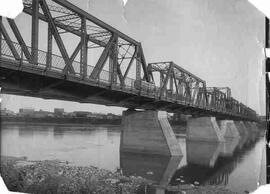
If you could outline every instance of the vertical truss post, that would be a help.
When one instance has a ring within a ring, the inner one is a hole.
[[[52,65],[52,40],[53,36],[52,38],[52,33],[50,24],[48,24],[48,33],[47,42],[48,40],[47,45],[47,52],[46,65],[47,69],[50,69]]]
[[[175,74],[175,72],[173,72],[172,79],[173,77],[173,82],[175,86],[176,93],[176,97],[178,100],[179,90],[176,77]]]
[[[170,75],[170,90],[173,91],[173,77],[174,76]]]
[[[184,93],[184,89],[183,85],[179,79],[178,82],[178,88],[179,96],[180,100],[183,100]]]
[[[169,64],[169,69],[167,71],[165,76],[162,81],[163,82],[161,88],[161,94],[160,94],[161,96],[165,94],[167,96],[168,93],[167,86],[169,80],[173,71],[174,65],[172,62]]]
[[[38,46],[39,28],[39,16],[38,18],[39,12],[39,0],[33,0],[32,3],[32,26],[31,43],[32,51],[33,63],[36,64],[38,63]]]
[[[189,78],[187,82],[186,80],[186,85],[184,86],[186,86],[185,90],[186,94],[185,96],[188,103],[190,103],[191,99],[191,89],[190,84],[190,80]]]
[[[109,52],[109,81],[111,86],[113,83],[113,69],[114,63],[113,65],[113,60],[111,52]]]
[[[81,33],[82,31],[81,40],[81,50],[80,55],[81,53],[80,58],[80,74],[84,80],[85,77],[86,79],[87,73],[87,49],[88,45],[87,34],[86,25],[86,21],[85,17],[82,17],[81,20]]]
[[[191,100],[193,104],[196,104],[195,100],[196,98],[197,84],[197,82],[195,82],[195,86],[192,85],[191,92]]]
[[[266,172],[266,183],[269,184],[270,182],[270,166],[269,168],[270,162],[270,149],[269,144],[270,138],[270,134],[269,115],[269,105],[270,107],[269,100],[270,96],[269,93],[270,87],[269,78],[268,74],[270,70],[270,66],[269,59],[266,55],[265,64],[265,70],[266,74],[265,77],[265,87],[266,93],[265,91],[266,103],[266,116],[265,120],[266,124],[266,166],[267,168],[265,174]],[[270,28],[269,18],[265,17],[265,49],[269,49],[270,47],[270,40],[269,31],[270,33],[269,26]]]
[[[136,59],[137,57],[136,64],[136,80],[139,80],[140,82],[141,78],[141,63],[142,65],[141,56],[141,51],[142,50],[138,49],[137,55]]]
[[[117,83],[118,67],[121,68],[119,67],[120,65],[118,63],[118,37],[117,34],[114,42],[114,45],[112,46],[111,55],[113,56],[111,56],[113,60],[113,83]]]
[[[139,60],[140,59],[141,66],[138,68],[140,68],[139,72],[140,70],[140,80],[141,78],[141,68],[143,68],[144,75],[144,79],[148,82],[150,82],[150,78],[147,70],[147,66],[143,51],[141,43],[139,43],[138,48],[138,49],[140,53],[139,57],[140,56]]]
[[[160,72],[160,89],[163,85],[164,81],[164,76],[162,72]]]
[[[170,90],[170,97],[173,98],[173,76],[171,72],[170,76],[170,80],[169,84]]]
[[[217,109],[217,103],[216,92],[214,91],[212,95],[213,100],[212,101],[212,105],[215,110]]]
[[[2,31],[0,27],[0,56],[1,58],[2,55]],[[2,16],[0,16],[0,26],[2,25]]]
[[[115,39],[114,39],[111,47],[109,53],[109,80],[111,85],[113,85],[117,83],[117,69],[118,63],[117,58],[118,52],[117,48],[118,50],[118,39],[117,35],[115,35]]]
[[[203,96],[204,94],[203,106],[206,107],[208,106],[208,99],[206,87],[206,83],[204,81],[203,83]]]

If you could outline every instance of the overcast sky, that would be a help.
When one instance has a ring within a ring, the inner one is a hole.
[[[147,62],[168,61],[172,61],[206,81],[207,86],[223,87],[227,86],[231,88],[233,97],[254,109],[259,113],[264,113],[265,106],[263,69],[264,23],[264,16],[246,0],[133,0],[129,0],[124,7],[122,0],[72,0],[73,3],[97,17],[101,19],[137,40],[141,42]],[[40,109],[52,111],[54,107],[63,107],[66,111],[81,110],[97,112],[106,112],[121,113],[123,109],[115,107],[110,107],[88,104],[81,104],[77,103],[7,95],[2,95],[2,108],[7,108],[16,111],[21,107],[32,107],[38,110]],[[25,32],[26,37],[30,38],[27,25],[31,26],[30,21],[18,16],[16,21],[20,29]],[[70,40],[67,44],[71,47],[75,44]],[[39,37],[41,41],[43,37]]]

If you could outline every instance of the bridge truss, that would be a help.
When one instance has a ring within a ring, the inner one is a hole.
[[[31,46],[27,46],[20,29],[14,20],[7,18],[5,23],[1,17],[0,24],[0,49],[1,69],[0,73],[3,92],[13,94],[36,96],[46,98],[55,98],[55,96],[46,96],[43,92],[49,89],[57,89],[62,92],[60,99],[71,100],[81,102],[92,102],[101,104],[121,106],[131,108],[158,109],[173,112],[186,112],[192,114],[221,114],[241,119],[256,120],[256,112],[234,99],[229,88],[206,87],[206,82],[172,62],[146,63],[142,47],[140,43],[65,0],[23,0],[24,6],[23,12],[31,17]],[[27,73],[38,78],[35,84],[29,79],[22,93],[22,87],[13,89],[7,83],[11,83],[14,75],[22,76],[18,71]],[[40,21],[47,24],[46,51],[39,49],[40,43]],[[68,47],[63,36],[67,34],[77,38],[78,42],[73,51]],[[90,91],[76,91],[78,84],[89,85],[96,88],[94,93]],[[92,58],[89,58],[89,51],[99,50],[97,59],[93,62]],[[72,81],[75,85],[74,90],[68,87]],[[8,27],[13,34],[14,38],[9,35]],[[159,84],[155,75],[159,73]],[[59,55],[54,51],[59,50]],[[42,83],[38,81],[42,77]],[[52,79],[48,82],[48,76]]]

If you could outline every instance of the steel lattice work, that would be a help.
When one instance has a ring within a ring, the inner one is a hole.
[[[172,62],[146,63],[142,47],[140,43],[65,0],[23,0],[24,8],[23,12],[31,18],[31,46],[27,46],[20,29],[13,19],[0,20],[0,49],[1,69],[0,73],[2,89],[4,93],[69,100],[81,102],[88,102],[132,108],[138,108],[164,110],[171,112],[186,112],[190,114],[217,115],[239,119],[257,120],[256,112],[234,99],[229,88],[206,87],[206,82]],[[39,49],[40,21],[47,24],[46,51]],[[74,36],[79,40],[74,50],[70,50],[63,38],[66,34]],[[95,62],[89,60],[89,52],[97,49],[101,50]],[[159,73],[159,84],[153,74]],[[11,30],[15,37],[11,37],[7,27]],[[60,54],[54,52],[56,46]],[[108,66],[107,71],[104,66]],[[129,77],[133,73],[133,78]]]
[[[158,72],[160,79],[160,93],[163,98],[168,96],[187,103],[197,105],[202,107],[206,105],[206,83],[202,80],[196,76],[180,67],[172,62],[161,62],[157,63],[150,63],[148,66],[148,71],[153,83],[156,83],[154,78],[153,73]]]

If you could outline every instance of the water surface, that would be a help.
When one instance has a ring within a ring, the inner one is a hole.
[[[261,166],[262,151],[264,145],[263,138],[256,135],[252,135],[238,140],[228,140],[224,143],[189,142],[182,136],[177,137],[183,153],[183,157],[166,157],[126,153],[120,153],[119,151],[121,132],[121,126],[77,126],[29,125],[13,124],[11,125],[3,125],[1,133],[1,155],[21,157],[26,156],[28,160],[45,160],[58,159],[63,161],[67,161],[73,164],[86,166],[91,165],[110,170],[115,170],[120,167],[125,175],[135,175],[144,177],[161,188],[166,188],[170,191],[170,186],[181,184],[221,185],[233,191],[239,192],[250,191],[256,189],[259,178]]]

